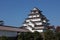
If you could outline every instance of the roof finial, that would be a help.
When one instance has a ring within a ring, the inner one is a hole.
[[[34,7],[33,10],[40,10],[36,7]]]

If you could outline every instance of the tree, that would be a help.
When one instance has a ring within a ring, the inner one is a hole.
[[[47,40],[57,40],[55,38],[55,34],[52,32],[54,31],[48,30],[45,32],[44,33],[44,39]]]
[[[7,40],[9,39],[5,36],[1,36],[3,37],[0,37],[0,40]]]
[[[30,33],[32,32],[26,32],[24,33],[20,33],[19,37],[18,35],[18,40],[42,40],[42,37],[40,33],[38,32]]]
[[[20,33],[18,36],[18,40],[23,40],[23,33]]]
[[[29,32],[26,32],[24,36],[25,38],[25,40],[33,40],[33,33]]]
[[[42,36],[39,32],[35,31],[33,34],[34,38],[34,40],[43,40],[42,37]]]
[[[20,33],[19,37],[18,35],[18,40],[30,40],[32,37],[32,33],[30,32],[26,32],[24,33]]]
[[[60,32],[56,32],[56,36],[57,40],[60,40]]]

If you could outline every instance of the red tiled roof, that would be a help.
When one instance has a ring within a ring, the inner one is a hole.
[[[47,26],[48,29],[54,29],[54,26]]]
[[[60,26],[57,26],[56,28],[56,32],[60,32]]]

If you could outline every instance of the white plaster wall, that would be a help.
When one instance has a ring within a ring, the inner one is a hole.
[[[34,32],[34,30],[32,30],[32,28],[28,26],[27,25],[27,29],[31,31],[32,32]]]
[[[43,30],[37,30],[35,31],[42,32],[43,32]]]
[[[33,15],[33,17],[38,17],[35,15]]]
[[[41,19],[31,19],[31,21],[41,21]]]
[[[38,23],[35,24],[37,25],[42,25],[42,22],[38,22]]]
[[[46,23],[46,20],[44,20],[42,21]]]
[[[23,26],[27,26],[27,24],[23,24]]]
[[[17,32],[7,31],[0,31],[0,36],[4,36],[11,37],[16,37],[17,36]]]
[[[37,15],[38,18],[40,15]]]
[[[29,18],[33,18],[31,17],[35,18],[33,17],[39,17],[41,15],[32,15],[34,16],[29,16]]]
[[[31,26],[34,27],[34,24],[31,22],[30,22],[27,24]]]
[[[29,16],[29,18],[32,18],[32,16]]]
[[[31,20],[26,20],[26,22],[29,22]]]
[[[36,13],[39,13],[37,10]]]

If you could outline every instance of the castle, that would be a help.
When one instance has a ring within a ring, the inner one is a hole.
[[[28,14],[28,19],[27,17],[22,26],[24,29],[28,29],[29,31],[34,32],[35,31],[42,32],[46,31],[47,26],[49,25],[48,21],[49,21],[42,13],[42,11],[35,7],[31,10],[31,11],[29,15]]]
[[[26,18],[26,19],[21,27],[17,28],[16,27],[3,25],[3,21],[0,21],[0,36],[15,37],[18,35],[18,32],[33,32],[37,31],[41,33],[41,32],[45,32],[47,28],[48,30],[49,26],[48,28],[49,24],[48,21],[49,21],[42,13],[42,11],[35,7],[31,10],[31,11],[29,15],[28,14],[28,18]],[[50,28],[53,29],[53,27]]]

